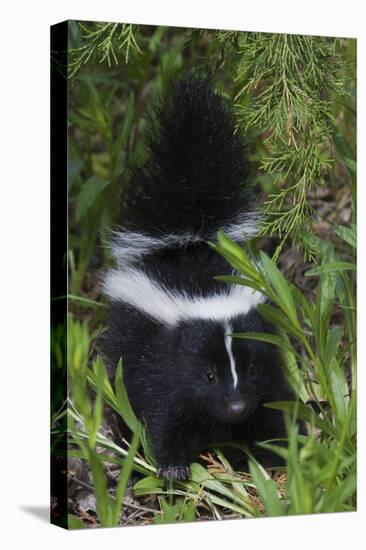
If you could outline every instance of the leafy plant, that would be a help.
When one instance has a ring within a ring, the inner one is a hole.
[[[269,300],[257,307],[261,315],[277,328],[277,334],[257,333],[237,333],[233,337],[266,342],[282,350],[287,376],[296,396],[302,399],[300,403],[287,402],[267,404],[266,406],[281,410],[291,416],[297,416],[309,424],[310,432],[308,437],[298,435],[295,424],[288,423],[288,449],[266,442],[261,444],[264,448],[271,449],[287,461],[287,478],[285,498],[278,494],[273,483],[259,466],[252,460],[250,466],[251,473],[269,514],[283,514],[328,512],[353,509],[355,505],[356,475],[356,369],[355,336],[354,263],[340,261],[331,243],[324,243],[312,235],[308,237],[319,260],[318,267],[309,270],[305,275],[318,278],[315,303],[311,303],[295,286],[287,281],[275,264],[264,252],[260,252],[260,262],[254,262],[249,254],[223,234],[218,234],[218,245],[212,245],[215,250],[225,257],[238,274],[233,276],[219,276],[220,280],[248,286],[261,293]],[[349,256],[353,256],[355,237],[354,230],[336,226],[335,230],[351,247]],[[344,318],[334,324],[334,315]]]
[[[69,451],[69,457],[79,458],[86,461],[90,467],[97,505],[98,520],[102,526],[111,526],[119,524],[127,482],[133,469],[143,477],[133,486],[136,497],[155,493],[161,495],[160,504],[161,508],[155,511],[155,523],[168,522],[175,520],[194,521],[197,504],[212,510],[216,517],[220,517],[219,508],[228,509],[248,517],[257,515],[249,494],[245,489],[247,482],[231,470],[230,466],[221,454],[222,463],[230,472],[229,476],[220,474],[216,476],[209,473],[199,464],[192,464],[192,479],[188,482],[177,482],[175,486],[166,488],[163,481],[156,478],[156,468],[144,428],[136,418],[129,402],[123,382],[122,362],[118,365],[113,389],[100,357],[91,360],[89,353],[95,334],[90,336],[86,324],[69,318],[69,341],[68,354],[71,396],[68,401],[68,432],[72,447]],[[127,448],[121,446],[104,435],[101,430],[103,415],[103,409],[106,404],[117,412],[132,432],[132,440]],[[121,469],[116,487],[113,491],[109,490],[103,464],[110,462],[120,465]],[[54,428],[53,435],[61,434],[62,429]],[[95,397],[91,398],[89,389],[93,389]],[[141,443],[143,456],[137,452]],[[74,525],[72,514],[70,526]]]
[[[263,293],[272,303],[259,306],[260,313],[278,328],[278,334],[255,333],[233,334],[238,338],[258,339],[279,347],[283,351],[287,376],[300,402],[271,403],[266,406],[282,410],[287,416],[288,434],[288,448],[280,447],[274,442],[264,442],[260,445],[276,452],[284,458],[287,464],[285,480],[280,485],[250,456],[250,477],[234,472],[222,452],[216,449],[221,469],[214,473],[197,464],[191,465],[192,480],[166,488],[163,481],[155,477],[156,469],[144,430],[131,409],[123,383],[122,363],[118,365],[113,389],[99,357],[88,367],[91,340],[85,323],[70,321],[69,365],[72,399],[69,403],[69,429],[71,440],[78,448],[70,454],[87,460],[91,469],[101,525],[118,525],[127,481],[133,468],[143,476],[134,486],[135,496],[159,494],[160,509],[154,512],[155,523],[193,521],[198,508],[209,509],[215,518],[222,517],[220,510],[229,510],[244,517],[327,512],[355,509],[356,473],[356,375],[354,334],[353,269],[343,270],[333,247],[311,237],[313,247],[317,249],[320,261],[318,266],[307,273],[318,278],[316,301],[312,303],[280,273],[273,260],[261,252],[261,263],[253,262],[248,253],[221,233],[214,248],[237,270],[239,275],[219,278],[230,283],[243,284]],[[126,449],[105,437],[100,431],[103,401],[119,413],[133,434],[130,447]],[[102,464],[109,461],[122,465],[114,495],[108,490]],[[335,230],[353,248],[355,243],[353,232],[337,226]],[[332,323],[333,312],[340,305],[344,320],[344,331]],[[299,435],[294,420],[297,416],[309,425],[309,436]],[[87,386],[94,389],[96,397],[92,406]],[[263,512],[255,504],[256,492],[263,503]],[[140,440],[143,448],[143,457],[137,453]]]
[[[72,393],[72,399],[69,403],[68,428],[73,441],[80,450],[79,456],[88,462],[91,470],[96,499],[98,516],[101,526],[111,526],[118,525],[123,500],[128,480],[132,470],[132,464],[139,447],[141,434],[141,428],[130,407],[126,395],[121,387],[122,373],[120,364],[117,372],[115,396],[109,382],[102,360],[99,356],[92,362],[92,369],[88,372],[89,336],[86,325],[69,319],[68,369]],[[129,420],[134,429],[133,435],[129,448],[125,453],[113,500],[109,494],[105,473],[103,467],[104,456],[97,450],[98,438],[98,433],[102,424],[104,395],[105,390],[113,398],[114,404]],[[88,374],[95,390],[95,399],[92,405],[88,390]]]

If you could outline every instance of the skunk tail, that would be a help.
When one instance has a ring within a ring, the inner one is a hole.
[[[235,240],[242,241],[256,234],[258,215],[250,209],[251,193],[247,183],[247,167],[244,144],[235,129],[235,120],[225,101],[214,91],[210,81],[188,77],[172,85],[162,100],[154,109],[142,154],[132,167],[128,191],[123,207],[121,222],[122,230],[116,232],[113,246],[115,257],[126,265],[165,248],[178,248],[195,242],[212,240],[220,228]],[[243,184],[247,185],[243,193]]]

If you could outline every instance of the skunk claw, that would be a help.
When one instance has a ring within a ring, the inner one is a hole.
[[[189,466],[181,466],[179,467],[178,468],[179,472],[179,476],[178,479],[183,480],[188,480],[190,476]]]
[[[157,477],[164,479],[167,481],[183,481],[189,479],[189,467],[180,465],[172,465],[174,466],[168,465],[170,466],[159,466],[157,469]]]

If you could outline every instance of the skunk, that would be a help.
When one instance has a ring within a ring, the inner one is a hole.
[[[273,346],[260,342],[231,338],[234,332],[273,332],[272,327],[263,320],[255,307],[266,299],[259,293],[241,285],[229,285],[214,279],[215,275],[232,274],[232,270],[225,260],[208,245],[220,229],[237,242],[243,242],[256,234],[259,217],[253,206],[253,192],[248,182],[248,168],[243,141],[235,128],[235,118],[224,99],[216,93],[210,80],[189,76],[172,85],[151,114],[142,153],[132,166],[127,194],[124,198],[119,229],[114,234],[111,247],[118,266],[106,273],[103,290],[110,300],[108,327],[103,347],[109,365],[113,370],[122,356],[125,384],[129,399],[138,418],[145,424],[156,459],[158,476],[171,480],[184,480],[190,477],[189,465],[204,450],[216,444],[244,443],[254,450],[256,441],[287,437],[282,413],[263,407],[263,403],[289,399],[291,394],[282,372],[280,359]],[[261,462],[274,465],[275,457],[262,452]]]

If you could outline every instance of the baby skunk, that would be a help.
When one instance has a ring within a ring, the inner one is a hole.
[[[215,444],[245,443],[255,449],[255,441],[286,437],[282,413],[264,408],[263,403],[291,398],[275,349],[263,343],[232,338],[231,333],[252,331],[267,332],[273,331],[256,310],[257,304],[264,301],[263,296],[247,287],[219,282],[213,276],[232,273],[230,265],[206,244],[221,230],[239,243],[256,234],[257,215],[251,209],[251,193],[248,185],[242,190],[247,178],[247,168],[244,146],[235,128],[234,118],[223,99],[215,93],[209,80],[188,77],[171,86],[163,100],[154,110],[142,157],[132,167],[128,193],[123,205],[120,231],[116,232],[112,246],[118,267],[108,272],[104,282],[104,291],[110,300],[109,330],[103,345],[109,367],[115,368],[122,356],[126,389],[135,414],[145,423],[157,461],[159,477],[181,481],[189,478],[189,464],[205,449]],[[270,466],[273,457],[261,455],[260,460]]]

